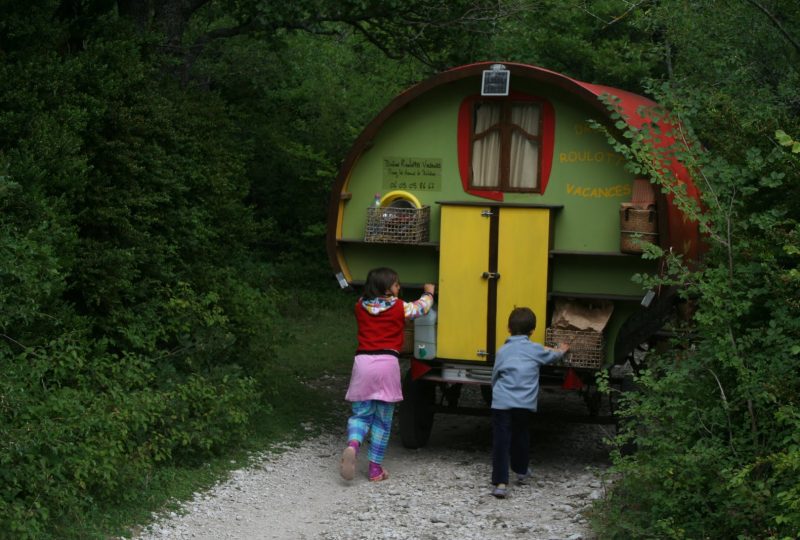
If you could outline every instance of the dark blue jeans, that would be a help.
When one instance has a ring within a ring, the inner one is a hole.
[[[509,466],[516,474],[523,474],[528,471],[530,442],[529,429],[530,410],[525,409],[514,409],[506,410],[492,409],[493,448],[492,453],[492,484],[508,484],[509,478]]]

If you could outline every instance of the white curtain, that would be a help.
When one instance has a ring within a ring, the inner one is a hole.
[[[501,105],[483,103],[478,106],[475,112],[475,120],[474,132],[476,136],[485,133],[489,128],[496,127],[492,130],[473,142],[472,153],[472,181],[474,186],[487,187],[498,187],[500,170],[500,132],[497,128],[499,124],[501,115]]]
[[[513,105],[511,113],[512,129],[510,159],[511,159],[509,184],[513,188],[535,189],[538,185],[538,169],[539,147],[538,140],[529,140],[527,135],[539,135],[539,120],[540,110],[538,105],[517,103]]]

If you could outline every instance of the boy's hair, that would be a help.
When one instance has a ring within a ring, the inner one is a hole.
[[[530,335],[536,327],[536,317],[534,313],[530,308],[524,307],[519,307],[512,310],[508,320],[508,327],[511,335]]]
[[[385,296],[387,292],[398,279],[398,274],[392,269],[385,267],[380,267],[369,271],[364,288],[363,295],[364,298],[375,298],[381,296]]]

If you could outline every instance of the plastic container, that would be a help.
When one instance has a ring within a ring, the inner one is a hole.
[[[406,203],[405,207],[412,208],[422,208],[422,205],[417,197],[407,191],[395,190],[397,191],[392,191],[384,195],[380,200],[380,206],[384,207],[393,206],[398,207],[392,203],[399,202]]]
[[[434,359],[436,356],[436,334],[437,314],[433,306],[428,313],[424,316],[414,320],[414,357],[421,360]]]

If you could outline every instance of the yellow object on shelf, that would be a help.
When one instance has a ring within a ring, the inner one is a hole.
[[[402,201],[405,201],[413,205],[414,208],[420,209],[422,206],[418,199],[412,194],[406,191],[399,190],[395,190],[384,195],[380,200],[380,207],[386,207],[391,206],[395,203]]]

